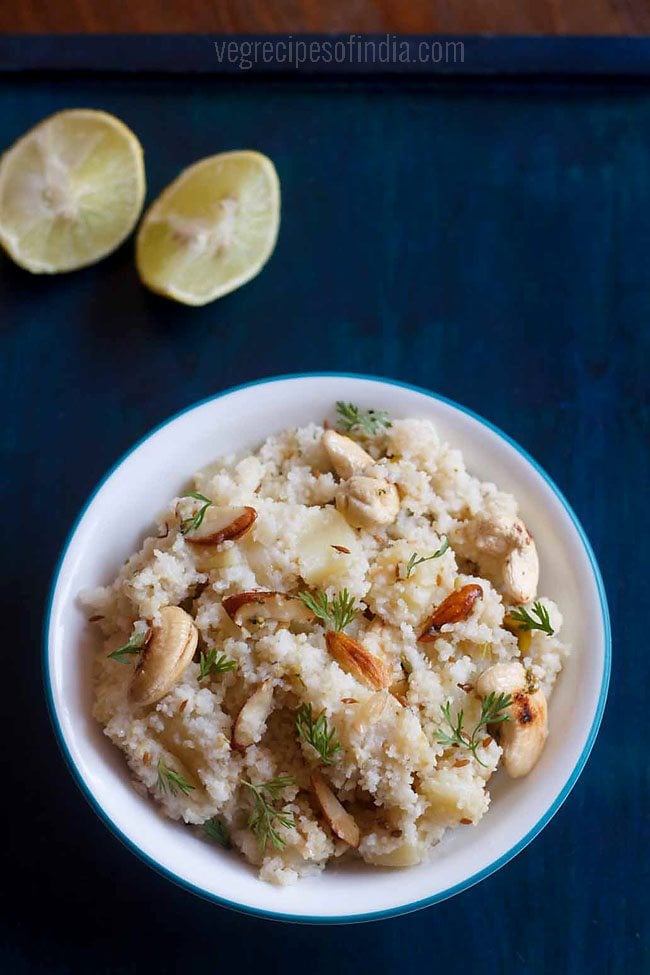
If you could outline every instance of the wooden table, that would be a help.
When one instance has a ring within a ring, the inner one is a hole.
[[[383,32],[460,34],[491,32],[510,34],[546,34],[641,35],[650,34],[650,4],[645,0],[475,0],[469,4],[459,4],[458,0],[407,0],[289,0],[168,0],[163,4],[149,0],[128,3],[120,0],[69,0],[65,3],[44,4],[38,0],[5,0],[0,7],[0,33],[159,32],[263,33],[268,32]]]

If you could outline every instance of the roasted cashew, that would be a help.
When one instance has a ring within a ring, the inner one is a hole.
[[[392,523],[396,519],[400,504],[399,496],[395,485],[383,478],[354,475],[340,485],[336,498],[336,507],[352,526],[358,528],[369,528],[382,527]]]
[[[536,598],[539,575],[539,559],[534,541],[529,534],[528,540],[523,546],[512,550],[507,557],[503,569],[503,587],[505,594],[511,598],[514,603],[528,603]]]
[[[513,700],[507,710],[510,719],[499,724],[499,738],[503,753],[504,765],[509,776],[513,778],[523,777],[531,771],[542,753],[548,734],[547,702],[543,693],[540,689],[531,692],[526,689],[526,672],[518,661],[493,665],[481,674],[476,684],[476,690],[482,698],[493,692],[509,694]]]
[[[481,673],[476,682],[476,691],[482,698],[491,693],[500,694],[509,694],[526,687],[526,675],[524,667],[519,661],[514,660],[509,662],[496,664],[491,666]]]
[[[328,429],[323,433],[322,442],[335,473],[342,479],[347,479],[356,474],[360,474],[375,463],[374,459],[357,443],[349,437],[343,435],[332,429]]]
[[[535,543],[524,523],[509,512],[493,507],[475,516],[464,528],[462,541],[471,549],[470,558],[475,560],[485,574],[489,575],[490,561],[494,560],[501,565],[499,584],[506,598],[517,604],[533,601],[536,595],[539,576],[539,562]],[[482,556],[486,557],[487,567],[481,567]]]
[[[197,646],[198,632],[193,620],[181,607],[167,606],[160,610],[160,623],[153,627],[152,637],[143,649],[138,663],[132,677],[129,689],[130,700],[137,706],[149,706],[162,699],[179,679],[191,661]]]

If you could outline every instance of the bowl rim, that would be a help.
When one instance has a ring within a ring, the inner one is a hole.
[[[497,871],[524,849],[543,829],[562,806],[582,772],[592,749],[601,723],[607,697],[611,670],[612,643],[609,610],[602,576],[594,552],[580,521],[560,489],[536,460],[512,438],[489,420],[451,399],[411,383],[369,374],[333,371],[320,371],[284,374],[250,381],[233,386],[191,404],[161,422],[147,432],[112,465],[92,490],[68,532],[56,563],[46,601],[42,635],[42,676],[48,712],[58,746],[75,782],[95,813],[124,846],[151,868],[178,886],[210,902],[249,916],[291,923],[327,925],[359,923],[396,917],[437,904],[473,886]],[[445,404],[468,416],[493,432],[518,452],[544,480],[559,500],[572,522],[587,555],[598,593],[604,636],[603,668],[598,700],[585,745],[569,777],[551,805],[524,837],[490,864],[456,884],[430,896],[392,908],[362,914],[313,916],[279,912],[254,907],[223,897],[196,885],[170,870],[148,855],[126,836],[100,805],[84,780],[70,753],[59,720],[54,700],[49,663],[49,653],[52,609],[62,567],[72,540],[96,496],[117,469],[152,436],[187,413],[236,392],[253,387],[292,380],[314,378],[358,379],[404,388]]]

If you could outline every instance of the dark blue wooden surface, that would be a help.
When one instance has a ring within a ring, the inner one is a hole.
[[[222,38],[194,34],[70,35],[0,35],[0,71],[161,72],[165,74],[273,74],[293,77],[316,75],[416,75],[457,80],[463,77],[557,78],[646,79],[650,76],[650,38],[637,36],[598,37],[580,36],[414,35],[399,34],[367,35],[337,33],[306,35],[235,35]],[[240,44],[235,55],[227,53],[234,41]],[[307,57],[313,49],[323,54]]]
[[[108,973],[308,970],[312,975],[405,972],[627,973],[648,971],[648,686],[650,653],[647,646],[648,324],[650,317],[650,91],[445,90],[396,83],[276,83],[151,78],[0,79],[0,146],[55,109],[83,105],[114,111],[136,130],[145,147],[150,199],[183,167],[206,153],[255,146],[275,159],[283,185],[283,219],[277,250],[262,276],[206,309],[186,309],[156,298],[139,287],[130,243],[96,268],[54,279],[35,278],[0,260],[4,474],[3,619],[3,907],[0,913],[0,968],[3,972]],[[591,760],[572,795],[538,840],[495,876],[455,899],[410,917],[347,929],[298,928],[247,919],[204,903],[156,876],[106,832],[78,793],[58,754],[45,712],[38,663],[42,605],[58,551],[78,509],[106,468],[151,426],[193,401],[230,385],[274,373],[336,369],[383,374],[429,387],[477,410],[519,440],[546,468],[575,506],[601,562],[613,616],[614,660],[609,705]]]

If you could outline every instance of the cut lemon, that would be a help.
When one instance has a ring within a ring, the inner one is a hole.
[[[277,238],[280,208],[279,182],[273,163],[265,156],[255,151],[232,151],[203,159],[183,171],[163,192],[147,211],[137,235],[136,252],[137,269],[143,282],[153,291],[189,305],[203,305],[235,289],[255,276],[271,255]]]
[[[141,212],[145,191],[145,182],[142,147],[133,133],[114,116],[100,111],[76,109],[60,112],[46,119],[18,140],[0,159],[0,243],[16,263],[34,273],[54,273],[74,270],[98,261],[116,249],[132,231]]]

